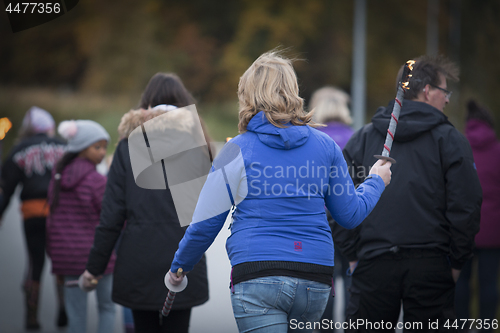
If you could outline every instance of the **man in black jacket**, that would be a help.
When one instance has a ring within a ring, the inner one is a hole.
[[[471,149],[465,137],[454,128],[443,111],[451,95],[447,88],[447,79],[457,80],[458,69],[445,58],[424,56],[416,59],[410,82],[410,89],[406,90],[391,155],[398,162],[392,166],[393,173],[392,184],[387,187],[375,209],[357,229],[347,230],[337,225],[333,228],[334,238],[341,251],[350,261],[352,278],[351,297],[347,309],[347,320],[355,321],[361,318],[358,325],[349,327],[355,331],[389,330],[397,328],[397,322],[402,302],[405,324],[407,329],[425,331],[436,328],[436,322],[441,330],[448,324],[451,329],[455,317],[453,308],[455,283],[466,260],[472,256],[474,237],[478,231],[482,193],[475,167]],[[354,183],[361,183],[376,159],[374,155],[381,154],[394,104],[392,100],[387,107],[380,107],[370,123],[355,133],[344,149],[344,156],[351,169]]]

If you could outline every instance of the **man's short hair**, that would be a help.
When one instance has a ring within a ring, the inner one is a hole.
[[[427,84],[437,86],[441,83],[439,80],[439,73],[443,74],[448,79],[455,81],[459,81],[459,71],[456,65],[444,56],[432,56],[424,55],[415,59],[416,63],[413,65],[412,76],[410,79],[409,89],[405,91],[404,99],[414,100]],[[396,88],[401,80],[402,72],[404,65],[403,65],[398,72],[396,84]]]

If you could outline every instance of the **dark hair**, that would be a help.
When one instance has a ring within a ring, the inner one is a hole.
[[[455,81],[459,81],[459,71],[457,66],[452,62],[442,55],[436,56],[429,56],[425,55],[414,59],[416,62],[413,66],[412,75],[409,86],[410,89],[405,90],[404,98],[411,100],[416,99],[421,91],[422,91],[427,84],[437,86],[441,83],[440,80],[439,73],[443,74],[448,79]],[[401,80],[402,72],[404,65],[403,65],[398,72],[396,84],[398,85]]]
[[[147,109],[158,105],[165,104],[173,105],[181,108],[195,103],[195,99],[184,86],[181,79],[176,74],[170,73],[156,73],[150,80],[142,95],[139,107],[143,109]],[[201,117],[199,117],[206,141],[208,145],[208,152],[210,160],[213,161],[213,156],[210,145],[211,139],[204,123]]]
[[[78,152],[76,153],[70,152],[66,152],[57,163],[56,165],[54,177],[54,185],[52,193],[52,197],[48,199],[50,199],[50,210],[52,211],[58,206],[59,200],[59,195],[61,183],[61,174],[65,167],[71,163],[79,154]]]
[[[472,119],[477,119],[482,121],[486,123],[491,127],[494,128],[494,122],[493,117],[489,110],[477,104],[475,100],[472,99],[468,101],[467,106],[467,115],[466,120],[468,121]]]
[[[184,86],[181,80],[177,75],[170,73],[156,73],[150,80],[142,95],[139,107],[143,109],[147,109],[150,107],[154,107],[158,105],[165,104],[173,105],[179,107],[184,107],[195,103],[194,98]]]

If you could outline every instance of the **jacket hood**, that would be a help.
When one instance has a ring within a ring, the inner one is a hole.
[[[247,127],[248,131],[256,133],[260,141],[271,148],[281,149],[285,149],[285,150],[297,148],[305,144],[309,137],[310,129],[308,126],[294,126],[286,123],[287,128],[280,128],[275,126],[269,122],[263,111],[259,111],[250,121]]]
[[[497,142],[496,134],[493,128],[483,121],[476,119],[472,119],[467,122],[465,130],[466,137],[470,143],[472,148],[480,150],[488,148],[491,145]]]
[[[142,109],[137,110],[131,110],[123,115],[121,119],[120,123],[118,127],[119,139],[129,138],[128,137],[133,130],[139,126],[147,121],[165,113],[165,111],[161,109],[147,109],[149,110]]]
[[[404,142],[411,141],[418,137],[422,134],[444,123],[450,124],[446,115],[430,105],[426,103],[408,100],[404,100],[395,134],[395,141]],[[373,126],[381,133],[385,136],[388,129],[391,116],[395,101],[393,99],[387,107],[379,107],[376,113],[372,119]]]
[[[71,163],[66,166],[61,175],[61,189],[70,190],[77,186],[89,173],[96,170],[96,166],[91,162],[89,160],[78,157],[76,157]]]

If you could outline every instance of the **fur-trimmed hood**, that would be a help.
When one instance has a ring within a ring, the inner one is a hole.
[[[150,123],[148,127],[151,130],[163,131],[172,130],[186,134],[186,133],[192,135],[199,130],[202,130],[196,125],[198,117],[190,112],[179,112],[182,108],[178,109],[178,108],[167,110],[163,108],[154,107],[156,108],[133,110],[127,112],[122,118],[118,129],[120,140],[129,136],[134,129],[152,119],[168,112],[167,118],[162,118],[161,121]]]
[[[149,120],[161,115],[165,113],[165,111],[157,109],[158,110],[150,109],[147,110],[143,109],[136,110],[131,110],[123,115],[121,119],[120,123],[118,127],[119,140],[121,140],[128,137],[132,131],[136,128]]]
[[[123,115],[118,127],[119,141],[125,138],[128,138],[131,133],[134,129],[150,120],[173,110],[165,110],[165,108],[161,108],[155,107],[156,108],[131,110]],[[164,130],[174,130],[191,134],[196,130],[196,119],[188,112],[186,113],[180,113],[172,114],[171,120],[175,120],[172,122],[167,122],[163,121],[153,125],[152,129],[159,126]],[[206,142],[209,143],[211,140],[206,131],[205,126],[201,118],[198,118],[201,125],[201,127]],[[211,147],[208,145],[210,160],[213,158]]]

